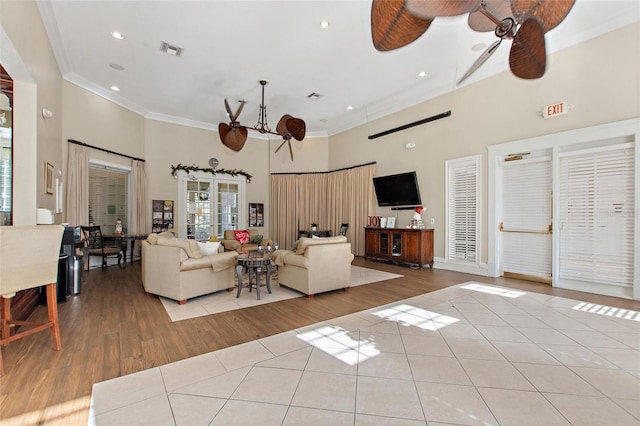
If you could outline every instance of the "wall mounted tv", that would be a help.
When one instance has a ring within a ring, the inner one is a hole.
[[[382,207],[387,206],[416,206],[421,204],[420,192],[418,187],[416,171],[386,176],[373,177],[373,182],[377,199],[378,205]]]

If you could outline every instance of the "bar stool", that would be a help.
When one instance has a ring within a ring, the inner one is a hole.
[[[47,329],[51,330],[54,350],[61,350],[61,344],[57,306],[56,287],[58,268],[58,263],[64,227],[59,225],[38,225],[36,226],[14,226],[0,227],[0,299],[1,303],[0,322],[0,376],[4,374],[1,347],[16,340]],[[42,286],[46,284],[46,291],[48,311],[48,322],[42,323],[12,320],[10,306],[12,297],[19,291]],[[21,331],[10,336],[10,328],[12,324],[21,326]]]

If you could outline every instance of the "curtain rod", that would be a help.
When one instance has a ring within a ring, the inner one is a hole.
[[[275,173],[271,173],[271,175],[294,175],[317,174],[324,174],[353,169],[356,168],[377,164],[378,163],[374,161],[374,162],[367,163],[338,169],[324,172],[320,171],[316,172],[289,172]]]
[[[146,161],[143,159],[116,152],[106,149],[94,146],[78,141],[72,139],[68,139],[68,142],[71,143],[79,145],[84,146],[101,151],[111,154],[113,154],[124,157],[134,160],[144,162]]]

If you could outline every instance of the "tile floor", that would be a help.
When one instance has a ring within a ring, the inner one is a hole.
[[[276,279],[271,281],[272,294],[268,293],[263,286],[261,293],[261,299],[257,300],[255,291],[242,290],[240,298],[236,297],[236,291],[222,291],[191,299],[185,304],[181,305],[170,299],[159,297],[172,322],[238,309],[260,305],[303,296],[300,292],[284,287],[279,286]],[[351,286],[355,286],[402,277],[402,275],[351,265]],[[264,274],[260,280],[265,283]],[[277,277],[277,273],[273,274]]]
[[[470,282],[358,313],[100,383],[94,384],[89,424],[100,425],[144,424],[155,425],[452,425],[640,425],[640,313],[556,297]]]

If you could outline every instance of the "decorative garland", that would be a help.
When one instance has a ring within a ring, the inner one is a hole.
[[[219,174],[228,174],[233,176],[241,175],[246,177],[247,182],[251,182],[252,175],[242,170],[234,169],[224,169],[202,168],[198,167],[194,165],[192,166],[186,166],[179,164],[176,166],[171,165],[172,172],[170,173],[174,176],[176,175],[177,171],[182,170],[186,171],[187,173],[191,171],[199,171],[206,172],[210,173],[214,175]]]

